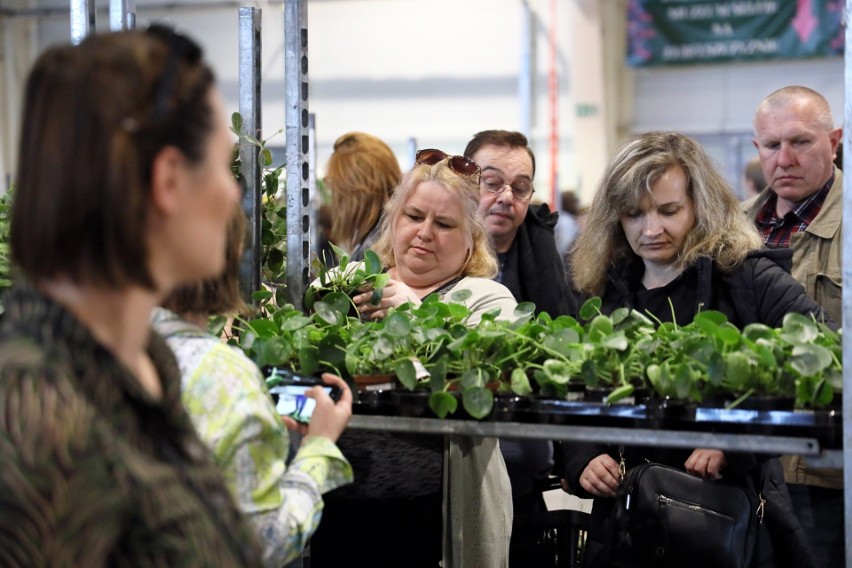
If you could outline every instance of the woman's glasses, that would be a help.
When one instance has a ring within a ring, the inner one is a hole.
[[[467,157],[456,155],[451,156],[440,150],[436,149],[422,149],[417,151],[415,159],[416,164],[433,165],[449,157],[448,164],[449,169],[458,175],[471,178],[477,183],[479,183],[480,171],[480,166]]]

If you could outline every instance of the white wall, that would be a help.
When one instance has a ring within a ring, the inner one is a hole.
[[[741,196],[745,195],[742,173],[748,160],[758,155],[751,142],[753,136],[752,121],[754,110],[766,95],[783,86],[795,84],[809,87],[823,94],[830,104],[835,122],[839,126],[843,125],[844,101],[844,63],[841,57],[779,61],[636,70],[633,132],[668,129],[680,131],[695,137],[719,163],[731,183]]]
[[[436,147],[458,154],[473,133],[486,128],[523,129],[526,125],[537,157],[537,197],[549,199],[550,147],[550,105],[548,95],[550,0],[383,0],[312,0],[308,2],[310,109],[317,117],[318,170],[321,177],[335,137],[351,130],[364,130],[385,139],[395,150],[404,168],[410,166],[409,138],[415,138],[418,147]],[[703,138],[737,184],[740,156],[748,152],[752,109],[769,92],[790,82],[808,85],[827,95],[839,124],[842,120],[844,79],[842,58],[631,70],[623,67],[623,12],[627,0],[558,0],[556,17],[558,86],[557,117],[559,148],[556,159],[559,189],[578,188],[587,202],[610,154],[623,135],[653,129],[674,129]],[[230,112],[238,108],[237,3],[212,5],[206,0],[176,0],[174,9],[152,8],[167,0],[137,0],[137,18],[140,28],[152,20],[169,19],[199,40],[216,70]],[[267,136],[284,126],[283,3],[255,2],[263,11],[263,130]],[[19,6],[57,7],[56,14],[2,21],[19,29],[22,24],[34,27],[33,46],[15,43],[17,61],[31,61],[37,51],[69,37],[68,0],[8,0]],[[17,135],[16,115],[0,122],[0,165],[10,170],[15,149],[8,148]],[[520,77],[527,67],[532,73],[532,104],[526,108],[520,94]],[[15,102],[20,86],[0,78],[0,99]],[[98,30],[108,28],[107,0],[99,0]],[[525,5],[534,16],[530,32],[524,30]],[[284,146],[284,137],[281,133],[270,144]],[[577,107],[592,111],[577,116]],[[0,25],[3,34],[10,26]]]
[[[308,2],[310,109],[317,117],[318,166],[321,175],[335,137],[351,130],[364,130],[385,139],[396,151],[404,168],[410,166],[409,138],[415,137],[418,147],[436,147],[460,154],[469,138],[479,130],[492,128],[521,129],[528,124],[530,138],[537,156],[539,195],[546,198],[550,191],[545,186],[550,168],[550,113],[547,88],[549,0],[528,0],[533,22],[531,33],[523,29],[525,5],[522,0],[329,0]],[[586,90],[584,100],[598,95],[602,87],[577,51],[587,54],[597,35],[596,23],[585,14],[597,4],[593,1],[560,2],[558,6],[558,67],[559,71],[558,128],[559,147],[558,158],[559,181],[593,177],[598,174],[579,175],[578,170],[596,166],[596,143],[584,144],[582,151],[591,155],[578,160],[574,143],[574,84]],[[238,109],[237,8],[222,8],[154,10],[137,0],[137,25],[142,27],[152,20],[167,18],[199,39],[215,68],[230,111]],[[263,129],[266,136],[284,126],[283,5],[263,3]],[[68,38],[68,17],[61,14],[38,18],[39,42],[42,47]],[[533,98],[527,116],[519,94],[520,75],[526,64],[532,71]],[[585,33],[589,40],[580,42],[576,33],[577,18],[590,28]],[[572,81],[570,60],[588,78],[582,82]],[[98,30],[108,28],[106,11],[98,14]],[[63,6],[62,0],[43,0],[40,5]],[[283,133],[270,143],[284,145]],[[595,135],[585,132],[587,140]]]

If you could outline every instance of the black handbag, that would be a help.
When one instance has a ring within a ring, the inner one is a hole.
[[[609,565],[616,567],[725,568],[748,568],[754,552],[765,501],[754,491],[722,481],[704,480],[680,470],[657,463],[646,463],[631,469],[621,484],[614,506],[607,556]]]

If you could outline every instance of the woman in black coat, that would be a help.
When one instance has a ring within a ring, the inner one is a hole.
[[[699,144],[684,135],[668,132],[653,132],[636,137],[624,145],[611,160],[589,210],[586,227],[572,248],[569,267],[575,289],[583,296],[601,296],[603,314],[627,306],[662,320],[687,325],[700,310],[721,310],[737,328],[756,322],[779,327],[786,313],[795,312],[824,318],[822,310],[790,275],[790,252],[761,250],[762,240],[740,209],[734,193]],[[673,466],[705,479],[725,478],[764,491],[773,502],[766,525],[777,530],[760,538],[753,566],[810,566],[809,552],[789,506],[789,499],[777,459],[753,454],[733,454],[714,449],[674,450],[663,448],[616,448],[585,444],[564,444],[565,482],[574,495],[595,499],[585,566],[607,566],[604,527],[620,482],[620,465],[628,469],[647,460]]]

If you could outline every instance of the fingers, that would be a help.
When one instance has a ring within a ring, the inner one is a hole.
[[[589,462],[580,477],[580,484],[585,490],[595,496],[604,497],[615,497],[620,481],[620,477],[617,463],[612,457],[607,454],[601,454]]]
[[[721,472],[727,464],[726,458],[723,452],[719,450],[705,449],[696,449],[685,462],[684,466],[686,471],[691,474],[706,479],[720,479],[722,476]]]
[[[340,390],[341,394],[337,402],[338,403],[348,404],[351,406],[353,398],[351,390],[345,380],[335,374],[326,372],[321,377],[325,383],[336,387]]]
[[[303,435],[306,435],[308,430],[307,425],[299,422],[290,417],[286,416],[279,416],[287,429],[289,430],[298,432]]]
[[[323,373],[322,378],[324,382],[340,389],[340,399],[336,403],[318,386],[312,387],[305,394],[316,400],[316,406],[308,426],[307,436],[320,436],[328,438],[333,442],[337,440],[345,428],[351,416],[353,395],[351,391],[343,379],[331,373]]]
[[[418,296],[406,285],[402,281],[391,280],[380,290],[368,289],[356,295],[352,298],[360,313],[372,319],[379,319],[385,317],[389,309],[409,302],[416,305],[420,303]]]

